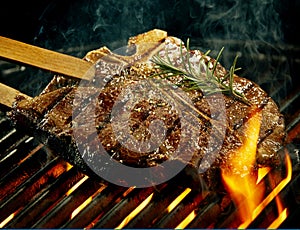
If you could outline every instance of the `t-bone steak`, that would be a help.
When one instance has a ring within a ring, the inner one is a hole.
[[[244,95],[248,103],[226,94],[214,93],[205,95],[201,90],[196,88],[188,89],[185,84],[180,84],[183,76],[173,76],[167,80],[171,83],[156,88],[164,97],[157,98],[147,95],[156,91],[150,83],[156,84],[158,70],[151,59],[155,53],[179,66],[182,61],[182,52],[189,53],[190,64],[198,67],[203,61],[205,71],[211,71],[217,61],[198,50],[187,50],[180,39],[169,36],[162,30],[153,30],[129,39],[128,48],[129,55],[115,54],[105,47],[89,52],[84,59],[92,63],[95,73],[99,77],[86,84],[81,81],[56,75],[41,94],[31,99],[18,97],[8,115],[17,127],[25,130],[36,137],[56,153],[89,175],[95,174],[86,163],[89,159],[93,160],[95,154],[109,154],[111,159],[129,167],[140,168],[154,167],[166,161],[170,162],[169,166],[180,164],[186,165],[184,173],[192,175],[193,179],[202,178],[210,188],[215,186],[217,175],[221,167],[228,167],[228,157],[238,148],[242,145],[246,137],[245,132],[247,122],[255,112],[262,112],[261,125],[257,144],[256,163],[254,167],[278,165],[279,160],[278,151],[283,144],[285,133],[284,119],[280,113],[276,104],[257,84],[247,79],[235,75],[233,84],[233,88]],[[162,141],[153,144],[149,151],[143,150],[141,146],[135,146],[133,139],[139,143],[148,143],[151,138],[150,125],[157,120],[163,122],[156,126],[152,125],[152,132],[156,133]],[[115,121],[116,116],[120,119],[126,115],[122,106],[122,102],[126,103],[126,95],[132,99],[138,99],[133,105],[127,118],[128,123],[124,125]],[[140,86],[149,90],[145,97],[141,94],[130,96],[135,86],[148,79],[150,86]],[[214,74],[219,78],[224,78],[228,71],[217,62]],[[116,129],[121,133],[127,133],[132,139],[127,137],[127,141],[116,135]],[[193,119],[180,120],[190,108]],[[87,125],[95,130],[96,135],[92,135],[86,129]],[[212,122],[219,119],[216,131],[212,131],[213,127]],[[103,147],[104,153],[90,146],[99,146],[99,142]],[[163,124],[164,129],[160,130],[156,129]],[[113,109],[118,109],[116,113],[111,113]],[[176,104],[168,103],[172,99]],[[105,163],[96,167],[105,167]],[[97,84],[104,85],[101,89]],[[180,153],[175,151],[180,147]],[[208,166],[207,170],[200,169]],[[217,149],[217,153],[210,154]],[[92,107],[91,102],[97,105]],[[187,140],[186,136],[193,138]],[[82,150],[77,149],[80,145]],[[184,91],[184,96],[180,95]]]

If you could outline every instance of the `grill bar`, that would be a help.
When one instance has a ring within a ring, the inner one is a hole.
[[[222,212],[224,213],[224,210],[222,210],[222,206],[220,206],[221,197],[215,193],[213,192],[206,196],[205,200],[203,200],[195,210],[196,215],[194,219],[190,222],[187,228],[211,228],[214,226],[211,226]]]
[[[61,227],[66,228],[78,228],[87,227],[89,228],[94,226],[94,224],[98,222],[100,218],[106,214],[109,210],[111,210],[116,203],[118,203],[118,199],[119,199],[125,195],[122,194],[126,194],[127,188],[112,185],[107,187],[93,199],[89,205],[79,213],[76,217],[70,220],[65,224]]]
[[[45,153],[45,152],[40,149],[39,151],[34,152],[31,157],[30,157],[24,161],[24,164],[21,164],[16,167],[5,175],[0,181],[1,190],[0,193],[0,199],[2,199],[2,201],[5,196],[6,197],[14,192],[20,188],[17,186],[22,186],[22,182],[23,183],[28,179],[34,175],[39,169],[44,167],[47,163],[47,157]]]
[[[199,205],[199,201],[200,201],[202,197],[202,193],[190,192],[168,215],[164,215],[154,226],[154,227],[161,228],[176,228],[189,214],[191,212]]]
[[[171,209],[173,210],[171,206],[172,205],[174,200],[184,191],[184,187],[172,186],[168,186],[164,187],[160,192],[155,192],[153,197],[151,201],[148,206],[143,209],[135,218],[126,225],[127,228],[146,228],[151,227],[155,224],[165,216],[168,215]],[[162,194],[168,194],[168,196],[167,197]]]
[[[141,189],[135,189],[131,192],[118,203],[108,212],[100,219],[98,223],[96,223],[94,227],[97,228],[113,228],[118,226],[132,211],[150,195],[154,192],[154,187],[149,187],[151,188]]]
[[[120,187],[101,181],[88,178],[72,192],[72,188],[86,176],[71,167],[66,163],[32,138],[13,128],[2,111],[0,115],[0,176],[0,223],[2,227],[17,228],[26,228],[30,227],[43,228],[101,228],[115,228],[119,226],[130,228],[162,227],[171,228],[182,226],[189,228],[221,228],[238,227],[240,222],[237,216],[237,210],[228,194],[204,191],[200,192],[190,188],[189,183],[180,175],[173,180],[154,188],[141,189]],[[300,99],[299,91],[295,88],[280,104],[281,110],[285,117],[288,131],[287,144],[286,148],[293,162],[293,180],[278,194],[288,212],[288,218],[279,226],[286,228],[295,227],[295,221],[299,214],[300,196],[299,192],[300,176],[299,150],[300,146],[300,110],[298,106]],[[278,216],[277,206],[274,198],[248,227],[253,228],[265,228],[271,225]],[[267,186],[266,196],[274,186],[278,184],[284,176],[284,169],[273,170],[262,180]],[[142,209],[131,218],[128,218],[142,203],[149,199]],[[182,200],[175,202],[187,189],[191,189]],[[184,224],[180,225],[189,215],[194,216]],[[282,149],[282,155],[286,152]]]
[[[46,166],[40,170],[34,175],[27,180],[26,182],[19,186],[17,190],[8,197],[9,198],[4,200],[0,207],[0,216],[4,216],[8,213],[13,213],[18,209],[22,207],[29,201],[38,193],[40,189],[43,189],[49,181],[49,177],[53,180],[64,171],[64,167],[60,164],[57,158],[55,158]]]
[[[73,168],[68,171],[60,175],[54,182],[49,184],[45,189],[41,191],[39,195],[33,198],[24,208],[21,213],[14,218],[8,226],[10,228],[24,228],[30,226],[34,224],[51,210],[62,198],[65,194],[77,181],[84,176],[75,169]]]
[[[28,153],[28,149],[32,149],[34,144],[33,138],[32,138],[25,136],[16,142],[15,148],[9,148],[4,152],[3,157],[0,161],[0,178],[4,177],[7,173],[17,166],[20,161],[26,157],[27,157]]]
[[[71,216],[73,211],[90,196],[98,190],[103,185],[96,182],[88,178],[85,182],[80,185],[81,189],[76,189],[74,192],[67,196],[58,203],[54,208],[35,224],[31,227],[36,228],[58,228],[71,218]]]
[[[295,221],[297,221],[299,217],[300,211],[299,207],[300,205],[300,180],[299,167],[297,176],[293,179],[290,185],[283,191],[284,195],[284,201],[286,205],[291,209],[289,210],[293,210],[293,212],[290,212],[287,218],[280,227],[283,228],[294,228],[298,226],[295,226]]]

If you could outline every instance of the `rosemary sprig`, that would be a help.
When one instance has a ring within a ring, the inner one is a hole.
[[[155,68],[159,70],[159,72],[153,76],[159,76],[162,78],[169,79],[175,76],[182,76],[182,80],[176,85],[180,86],[183,85],[188,90],[200,89],[207,95],[218,93],[222,93],[230,95],[239,100],[249,105],[250,104],[246,97],[241,93],[233,89],[233,85],[235,72],[241,68],[236,68],[236,64],[238,56],[236,56],[230,69],[228,73],[222,78],[216,75],[216,70],[217,64],[223,52],[224,48],[221,49],[216,58],[213,64],[212,69],[209,69],[209,63],[206,65],[203,59],[209,52],[209,51],[203,55],[199,61],[199,66],[197,67],[191,63],[190,58],[189,38],[187,41],[186,51],[184,52],[182,44],[180,47],[180,54],[181,64],[177,66],[173,64],[168,54],[168,50],[166,50],[166,57],[164,58],[157,54],[152,57],[152,61],[155,65]]]

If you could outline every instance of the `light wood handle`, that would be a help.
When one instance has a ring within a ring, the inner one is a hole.
[[[0,36],[0,57],[26,64],[43,69],[51,71],[54,73],[62,74],[63,75],[81,79],[85,79],[88,78],[86,74],[91,68],[92,64],[82,59],[71,56],[53,51],[38,47],[18,41],[14,40],[4,37]]]
[[[6,106],[11,108],[13,103],[16,99],[15,100],[16,96],[24,96],[24,97],[29,99],[31,97],[27,95],[22,93],[19,91],[11,87],[4,84],[0,83],[0,104],[2,104]]]
[[[94,68],[91,68],[93,64],[82,59],[42,48],[4,37],[0,36],[0,57],[47,70],[66,76],[74,77],[74,78],[90,80],[94,75]],[[132,63],[139,61],[147,60],[164,47],[162,41],[167,37],[167,33],[164,31],[155,29],[142,34],[132,37],[129,41],[130,44],[136,44],[137,48],[136,53],[132,56],[123,56],[112,54],[108,57],[113,61],[116,61],[124,63]],[[15,89],[1,83],[0,84],[0,103],[11,108],[16,96],[21,95],[28,98],[31,98]],[[100,55],[107,55],[104,53]]]

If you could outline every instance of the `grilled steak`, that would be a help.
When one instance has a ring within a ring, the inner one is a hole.
[[[18,127],[23,127],[68,161],[90,175],[95,174],[95,169],[91,170],[87,162],[93,161],[95,156],[109,154],[111,158],[127,166],[134,168],[151,168],[168,161],[171,168],[181,164],[186,165],[185,174],[192,174],[195,180],[199,171],[201,176],[207,182],[209,187],[215,186],[215,179],[219,168],[228,167],[227,160],[234,150],[241,146],[246,138],[244,134],[248,119],[256,112],[262,112],[261,125],[257,147],[256,166],[265,165],[277,165],[279,160],[277,152],[282,145],[285,134],[283,117],[279,112],[276,104],[258,85],[244,78],[235,76],[233,87],[244,95],[249,103],[238,100],[230,95],[217,94],[205,95],[200,89],[193,89],[187,90],[184,84],[180,87],[183,91],[176,91],[171,87],[183,81],[180,76],[175,76],[169,79],[170,85],[156,87],[161,97],[157,98],[148,95],[156,92],[151,84],[155,84],[155,78],[151,78],[150,85],[144,85],[139,88],[133,88],[139,83],[156,74],[158,70],[150,60],[153,54],[148,49],[140,51],[146,55],[137,61],[132,61],[128,66],[128,59],[115,54],[116,59],[112,62],[100,59],[104,53],[110,54],[109,50],[103,48],[98,51],[90,52],[84,59],[97,64],[95,66],[96,73],[102,82],[107,76],[104,86],[100,89],[98,79],[85,83],[57,76],[52,80],[42,94],[30,100],[21,97],[17,98],[15,105],[9,116]],[[167,37],[163,39],[151,38],[146,33],[129,39],[130,46],[144,42],[159,41],[162,48],[156,50],[162,57],[166,57],[167,53],[174,63],[180,63],[180,40],[173,37]],[[189,51],[191,63],[197,65],[203,60],[207,69],[212,69],[216,61],[198,51]],[[218,63],[214,74],[220,78],[224,78],[228,71]],[[112,67],[125,66],[117,71],[112,70],[105,76],[104,64]],[[103,158],[101,164],[93,165],[100,171],[109,163],[107,158]],[[130,99],[139,99],[132,103],[129,117],[124,108]],[[160,124],[150,126],[158,119],[163,122],[164,130]],[[140,90],[138,94],[132,95],[134,90]],[[127,136],[119,137],[123,133],[127,133]],[[148,90],[150,94],[142,96]],[[148,141],[157,136],[153,142]],[[175,104],[167,103],[173,100]],[[104,149],[99,148],[100,144]],[[184,96],[179,93],[184,92]]]

